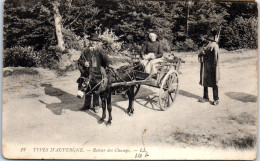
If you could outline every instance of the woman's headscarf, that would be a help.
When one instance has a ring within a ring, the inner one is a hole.
[[[155,42],[157,38],[157,35],[154,33],[149,33],[149,37],[152,42]]]

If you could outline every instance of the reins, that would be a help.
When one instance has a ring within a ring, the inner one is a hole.
[[[96,87],[102,83],[103,80],[104,82],[104,77],[103,79],[92,88],[91,89],[90,83],[88,83],[91,90],[90,91],[86,93],[86,95],[90,94]]]
[[[113,77],[114,77],[116,82],[120,82],[121,81],[126,82],[123,78],[119,76],[119,75],[115,70],[111,68],[109,71],[112,76]],[[104,80],[104,78],[92,88],[89,82],[88,81],[87,88],[87,90],[89,86],[90,90],[90,91],[87,92],[86,95],[90,95]],[[132,78],[127,69],[126,73],[131,80],[135,79],[133,78]],[[133,69],[138,66],[133,66],[128,69]],[[86,60],[84,55],[83,54],[83,58]],[[88,76],[91,77],[91,76],[92,75]]]

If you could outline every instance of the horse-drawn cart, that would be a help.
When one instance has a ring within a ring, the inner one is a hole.
[[[166,110],[171,106],[175,99],[177,94],[178,94],[179,82],[179,74],[180,64],[185,62],[179,58],[175,57],[173,59],[169,59],[165,57],[164,56],[163,61],[164,62],[159,63],[158,68],[157,66],[158,71],[155,77],[153,76],[154,77],[149,76],[149,74],[137,69],[133,70],[136,76],[134,80],[128,81],[113,83],[110,85],[111,87],[124,86],[130,86],[134,85],[135,87],[134,92],[134,96],[136,96],[139,90],[141,85],[146,85],[159,88],[158,97],[159,95],[159,106],[162,110]],[[134,57],[133,62],[134,64],[138,64],[138,60]]]
[[[103,109],[102,117],[99,122],[102,123],[106,117],[106,106],[109,114],[109,118],[107,124],[111,124],[112,117],[111,110],[112,112],[111,99],[111,95],[120,94],[124,93],[123,95],[128,97],[129,105],[126,111],[131,116],[134,112],[133,104],[134,98],[137,94],[139,90],[141,85],[146,85],[159,88],[158,96],[159,98],[159,107],[163,110],[167,110],[172,104],[175,100],[177,93],[178,95],[179,81],[179,71],[181,62],[185,62],[180,59],[181,58],[174,57],[171,59],[164,57],[162,62],[157,66],[157,73],[154,78],[154,76],[144,72],[144,68],[140,63],[138,59],[133,59],[132,64],[127,66],[122,66],[116,69],[112,68],[107,68],[107,72],[103,70],[102,80],[97,82],[97,80],[93,78],[89,69],[85,71],[86,77],[81,77],[77,80],[78,84],[78,97],[81,98],[93,94],[99,94],[102,102],[102,111]],[[107,78],[107,83],[105,83],[105,78]],[[104,77],[105,74],[108,77]]]

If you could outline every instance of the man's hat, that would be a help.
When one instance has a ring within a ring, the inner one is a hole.
[[[98,38],[98,34],[94,33],[90,34],[90,37],[87,39],[94,41],[100,41],[100,38]]]
[[[216,37],[217,33],[216,31],[211,31],[206,39],[209,41],[211,41],[216,42],[215,35]]]
[[[216,42],[215,37],[211,35],[207,37],[206,40],[214,42]]]
[[[207,38],[206,39],[206,40],[214,42],[217,42],[212,38],[214,37],[209,37]]]

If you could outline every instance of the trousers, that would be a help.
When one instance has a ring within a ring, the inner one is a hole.
[[[215,100],[219,100],[218,93],[218,87],[219,86],[215,85],[212,87],[213,91],[213,99]],[[204,86],[204,94],[203,98],[208,99],[209,99],[208,94],[208,87],[206,86]]]
[[[93,107],[99,106],[99,95],[95,94],[91,94],[93,95],[85,95],[85,99],[84,108],[90,109],[91,107],[91,103],[92,99],[91,101],[92,97],[93,97]]]

